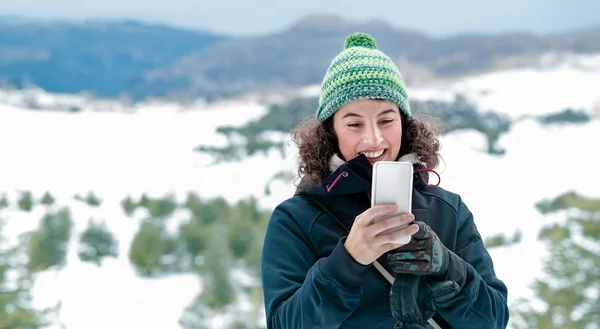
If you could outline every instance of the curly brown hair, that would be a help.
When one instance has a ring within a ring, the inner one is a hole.
[[[338,141],[333,129],[333,116],[322,123],[313,118],[307,119],[300,123],[292,132],[292,139],[298,148],[299,157],[298,176],[304,178],[303,187],[317,187],[330,173],[329,164],[332,157],[336,153],[343,158],[338,146]],[[402,142],[397,159],[406,154],[415,153],[420,161],[428,168],[433,169],[438,165],[440,144],[438,139],[439,130],[434,129],[432,125],[414,117],[409,117],[400,111],[402,126]]]

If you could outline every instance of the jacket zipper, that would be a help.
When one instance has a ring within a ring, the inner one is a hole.
[[[453,252],[457,253],[459,252],[468,246],[468,245],[481,239],[481,236],[477,233],[472,233],[469,237],[466,242],[459,246],[455,248]]]

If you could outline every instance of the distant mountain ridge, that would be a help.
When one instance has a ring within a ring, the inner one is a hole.
[[[223,40],[228,37],[205,32],[184,30],[162,25],[146,24],[134,21],[94,21],[78,22],[16,19],[8,22],[0,21],[0,80],[9,81],[16,84],[31,83],[52,92],[73,93],[83,91],[88,91],[100,96],[116,96],[123,93],[127,94],[140,78],[141,73],[165,66],[187,53],[198,51],[215,42]]]
[[[27,81],[50,91],[65,92],[88,91],[100,96],[114,96],[125,94],[138,98],[157,96],[190,97],[209,97],[233,95],[253,91],[318,84],[331,60],[342,48],[344,37],[353,32],[360,31],[372,33],[380,48],[396,61],[408,82],[420,82],[442,77],[454,77],[493,69],[519,66],[548,52],[600,53],[600,28],[550,35],[541,35],[522,33],[498,34],[467,34],[444,38],[435,38],[417,31],[398,29],[383,21],[357,23],[330,15],[312,15],[301,19],[284,31],[253,37],[222,36],[203,31],[193,31],[137,22],[37,23],[30,20],[13,23],[0,23],[0,80]]]

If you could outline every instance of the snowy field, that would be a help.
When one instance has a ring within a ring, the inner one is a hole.
[[[275,149],[267,156],[259,155],[234,163],[211,165],[211,157],[192,151],[198,145],[225,146],[226,139],[214,131],[221,125],[241,125],[266,113],[267,106],[251,101],[231,101],[182,110],[178,104],[145,105],[131,113],[90,112],[68,113],[31,111],[0,100],[0,196],[5,193],[13,204],[19,191],[30,190],[37,199],[47,190],[58,199],[56,204],[70,206],[75,222],[74,234],[81,233],[90,217],[105,218],[109,228],[117,237],[120,247],[120,258],[105,260],[102,268],[79,261],[74,244],[69,250],[67,267],[59,271],[48,271],[38,276],[34,290],[35,305],[48,306],[62,300],[60,316],[67,329],[117,327],[121,328],[176,329],[185,306],[191,303],[202,287],[195,275],[184,275],[161,279],[142,279],[136,276],[127,258],[128,249],[142,216],[126,217],[119,202],[128,195],[137,198],[143,193],[157,197],[173,193],[181,200],[191,190],[203,197],[224,196],[230,203],[253,195],[258,197],[262,206],[269,209],[292,194],[294,186],[280,182],[272,183],[270,196],[264,196],[265,183],[280,170],[295,171],[294,148],[290,145],[285,159]],[[544,247],[536,241],[539,228],[550,221],[535,210],[534,203],[573,190],[591,197],[600,197],[600,177],[587,168],[596,161],[598,152],[591,142],[600,140],[600,119],[584,125],[564,125],[542,126],[531,118],[515,124],[499,141],[499,146],[508,150],[504,156],[492,156],[484,153],[486,141],[483,135],[474,131],[459,131],[444,137],[442,143],[441,186],[460,194],[475,216],[476,223],[484,237],[500,233],[511,235],[518,229],[524,233],[522,243],[490,250],[498,276],[509,286],[509,302],[531,295],[527,285],[541,274],[539,256],[544,254]],[[515,118],[523,115],[554,112],[570,107],[593,110],[600,100],[600,71],[561,67],[543,72],[529,70],[498,72],[454,82],[452,88],[409,90],[409,94],[420,99],[448,97],[448,92],[461,91],[482,108],[506,113]],[[38,206],[32,213],[4,211],[4,217],[8,219],[6,233],[13,239],[21,232],[35,228],[45,210]],[[76,194],[86,195],[91,190],[104,201],[100,208],[91,208],[72,198]]]

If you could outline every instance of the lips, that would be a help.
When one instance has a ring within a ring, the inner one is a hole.
[[[382,149],[384,150],[372,151],[365,151],[360,153],[363,154],[368,158],[368,160],[372,163],[382,160],[385,156],[387,153],[387,149]]]
[[[380,156],[384,153],[385,150],[378,150],[380,151],[368,152],[361,152],[364,154],[369,158],[376,158]]]

